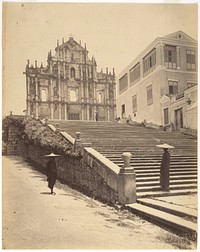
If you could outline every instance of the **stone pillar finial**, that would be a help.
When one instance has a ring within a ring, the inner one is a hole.
[[[56,128],[55,133],[58,134],[60,132],[59,123],[56,123]]]
[[[115,78],[115,69],[113,67],[113,75]]]
[[[76,132],[75,136],[76,134],[76,138],[77,140],[80,139],[80,135],[81,133],[80,132]]]
[[[130,166],[130,162],[132,155],[130,152],[123,152],[125,153],[121,153],[123,154],[121,155],[124,162],[123,169],[131,167]]]
[[[81,153],[82,151],[82,141],[80,137],[81,132],[76,132],[75,136],[76,135],[74,146],[74,148],[73,148],[75,153]]]
[[[124,152],[123,154],[122,152],[122,158],[124,162],[124,164],[120,171],[118,175],[118,188],[119,202],[124,205],[127,204],[135,203],[136,201],[136,176],[133,167],[131,167],[130,163],[132,155],[132,154],[128,152]]]

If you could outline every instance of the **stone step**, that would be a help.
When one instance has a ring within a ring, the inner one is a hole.
[[[162,200],[157,199],[153,198],[141,198],[143,199],[138,199],[137,202],[143,205],[151,207],[162,211],[166,212],[182,217],[188,217],[193,223],[193,221],[197,222],[198,210],[186,207],[180,205],[176,205],[171,203],[165,202]]]
[[[130,163],[132,167],[134,167],[136,173],[137,195],[140,198],[150,195],[174,195],[178,194],[183,195],[197,190],[197,143],[195,138],[184,136],[178,132],[165,132],[155,129],[149,129],[139,126],[132,126],[125,124],[114,123],[110,122],[80,121],[59,121],[53,120],[52,124],[59,122],[59,128],[64,130],[69,134],[74,137],[76,132],[81,132],[81,138],[83,143],[85,142],[92,143],[92,147],[98,151],[120,167],[124,166],[121,156],[122,152],[131,152],[133,156]],[[156,147],[157,144],[165,142],[175,146],[176,149],[170,150],[171,157],[170,182],[170,193],[159,191],[160,163],[161,163],[163,151]]]
[[[197,189],[193,189],[195,188],[191,189],[175,190],[167,192],[163,191],[156,191],[150,192],[152,191],[144,192],[137,192],[137,199],[141,198],[152,197],[163,197],[170,196],[185,195],[197,193]]]
[[[132,163],[131,161],[130,166],[132,167],[136,170],[148,170],[152,169],[159,170],[160,168],[160,163]],[[191,164],[183,163],[181,164],[170,164],[170,170],[173,171],[178,169],[178,170],[182,169],[183,170],[197,169],[197,164]],[[120,167],[123,167],[124,163],[114,162],[116,164]]]
[[[160,176],[160,172],[154,170],[142,171],[138,171],[140,170],[136,171],[135,170],[136,176],[136,177],[147,176],[147,177],[150,176]],[[197,175],[197,169],[196,171],[192,170],[186,171],[176,170],[178,171],[170,171],[170,176],[185,175]]]
[[[187,162],[192,162],[197,163],[197,157],[193,157],[187,156],[189,157],[177,156],[172,156],[171,155],[170,160],[171,165],[172,163]],[[155,156],[151,157],[145,156],[142,158],[142,161],[155,162],[160,162],[162,160],[162,156],[161,155],[159,156]],[[112,156],[114,155],[107,155],[105,156],[113,161],[122,161],[122,159],[120,155]],[[141,156],[135,157],[135,156],[130,159],[132,163],[133,162],[141,162]]]
[[[197,229],[197,224],[190,221],[186,220],[183,218],[170,213],[167,213],[157,209],[137,203],[132,203],[134,204],[130,204],[126,205],[128,209],[132,212],[141,216],[146,217],[152,221],[158,222],[162,224],[166,225],[171,228],[183,232],[187,233],[191,233],[191,235],[196,235]]]
[[[170,191],[177,190],[193,189],[196,189],[197,188],[197,184],[186,185],[182,185],[181,184],[177,185],[170,185]],[[146,185],[147,186],[141,187],[137,187],[136,191],[138,192],[136,193],[142,192],[146,192],[150,191],[152,192],[156,191],[160,191],[161,189],[159,185],[158,186],[154,186],[154,187]]]
[[[136,162],[146,161],[150,162],[161,161],[162,157],[161,154],[159,157],[158,155],[150,156],[144,155],[146,156],[141,155],[143,156],[135,156],[131,158],[131,161]],[[197,157],[195,156],[186,156],[188,157],[182,156],[173,156],[171,155],[170,159],[170,163],[173,162],[175,162],[174,163],[183,161],[188,162],[197,162]],[[110,155],[103,155],[106,157],[113,160],[113,161],[118,160],[122,160],[121,155],[116,155],[118,154],[114,153]]]
[[[197,175],[195,176],[194,174],[193,176],[187,175],[182,175],[180,176],[172,176],[170,177],[170,181],[174,181],[174,180],[178,181],[187,180],[191,180],[195,179],[195,180],[197,179]],[[136,176],[136,182],[142,182],[155,181],[159,181],[160,175],[156,176],[146,177],[140,177]]]
[[[136,176],[137,178],[146,177],[153,177],[157,176],[158,177],[160,176],[160,172],[152,171],[145,172],[141,171],[135,171]],[[190,175],[197,175],[197,171],[196,171],[190,170],[192,171],[178,171],[172,172],[172,171],[169,173],[171,178],[173,176]]]
[[[155,182],[151,180],[149,181],[142,181],[140,182],[136,180],[136,185],[138,189],[138,187],[153,186],[158,186],[159,184],[159,178],[157,178]],[[188,179],[186,180],[173,180],[175,181],[171,180],[173,181],[170,180],[170,185],[174,185],[187,184],[197,184],[197,179],[188,180]]]

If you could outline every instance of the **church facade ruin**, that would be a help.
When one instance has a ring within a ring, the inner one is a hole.
[[[113,121],[116,115],[116,85],[114,67],[111,74],[106,67],[106,72],[97,72],[97,64],[95,58],[89,59],[86,44],[83,48],[81,44],[76,42],[72,36],[66,43],[63,38],[61,46],[57,40],[57,46],[55,49],[55,53],[53,56],[51,50],[48,54],[47,61],[47,66],[38,66],[35,60],[35,66],[31,65],[28,60],[24,74],[26,75],[26,107],[27,115],[43,118],[65,120],[90,120]]]

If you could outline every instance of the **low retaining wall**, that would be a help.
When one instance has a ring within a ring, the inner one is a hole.
[[[58,178],[61,182],[66,184],[84,193],[89,196],[107,203],[111,204],[115,204],[118,198],[117,191],[117,173],[113,173],[109,168],[104,165],[99,164],[95,157],[90,154],[86,152],[84,155],[87,159],[82,158],[78,157],[74,157],[63,155],[56,159]],[[46,169],[47,158],[43,155],[47,154],[46,150],[37,146],[29,146],[29,159],[39,166],[38,168],[45,173]],[[86,163],[89,158],[90,160],[90,164]],[[106,179],[107,175],[109,177]]]
[[[83,151],[84,157],[79,157],[67,155],[62,155],[58,158],[56,158],[58,177],[60,181],[67,184],[72,187],[77,189],[90,196],[94,198],[110,204],[115,204],[118,198],[117,193],[117,175],[118,169],[114,172],[107,167],[105,163],[98,161],[98,153],[90,147],[87,151]],[[45,156],[48,152],[47,150],[39,145],[25,144],[22,138],[23,132],[20,128],[15,125],[9,125],[9,134],[7,146],[7,155],[16,155],[21,156],[33,162],[36,166],[36,168],[45,173],[46,169],[47,158]],[[72,144],[75,144],[75,139],[66,133],[64,132],[59,133],[68,141]],[[57,129],[51,125],[47,125],[53,132]],[[94,152],[96,155],[93,156]]]
[[[80,134],[77,134],[77,139],[72,138],[71,136],[64,132],[59,132],[72,147],[73,153],[64,154],[57,158],[56,159],[58,178],[61,182],[65,183],[72,187],[77,189],[94,198],[109,204],[115,204],[120,198],[124,197],[123,204],[130,203],[127,195],[131,193],[125,182],[127,181],[119,179],[120,170],[118,166],[92,148],[87,146],[91,144],[82,144],[80,138],[79,139]],[[20,138],[23,134],[22,130],[16,126],[9,126],[9,134],[7,148],[7,154],[12,155],[18,155],[30,160],[36,164],[36,168],[45,173],[46,171],[46,164],[48,159],[44,156],[49,153],[49,149],[40,146],[40,144],[34,144],[26,143]],[[60,131],[54,127],[55,126],[44,124],[48,127],[56,134]],[[77,155],[73,155],[81,152],[83,156]],[[120,184],[120,192],[117,192]]]
[[[25,144],[24,143],[22,138],[21,137],[24,131],[22,128],[18,127],[15,126],[11,124],[9,127],[8,134],[9,135],[7,144],[6,145],[6,149],[5,153],[8,155],[14,155],[23,156],[28,156],[28,146]]]

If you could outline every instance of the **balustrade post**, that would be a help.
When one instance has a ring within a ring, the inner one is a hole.
[[[76,132],[76,136],[74,146],[74,152],[79,153],[83,152],[82,151],[82,141],[80,137],[81,132],[80,134],[80,132]]]
[[[56,134],[60,133],[59,123],[56,124],[56,128],[55,132]]]
[[[124,205],[127,204],[135,203],[136,201],[136,176],[133,167],[130,166],[130,160],[132,156],[132,154],[128,152],[124,152],[122,155],[122,158],[124,162],[124,164],[120,171],[118,175],[118,189],[119,203]]]

